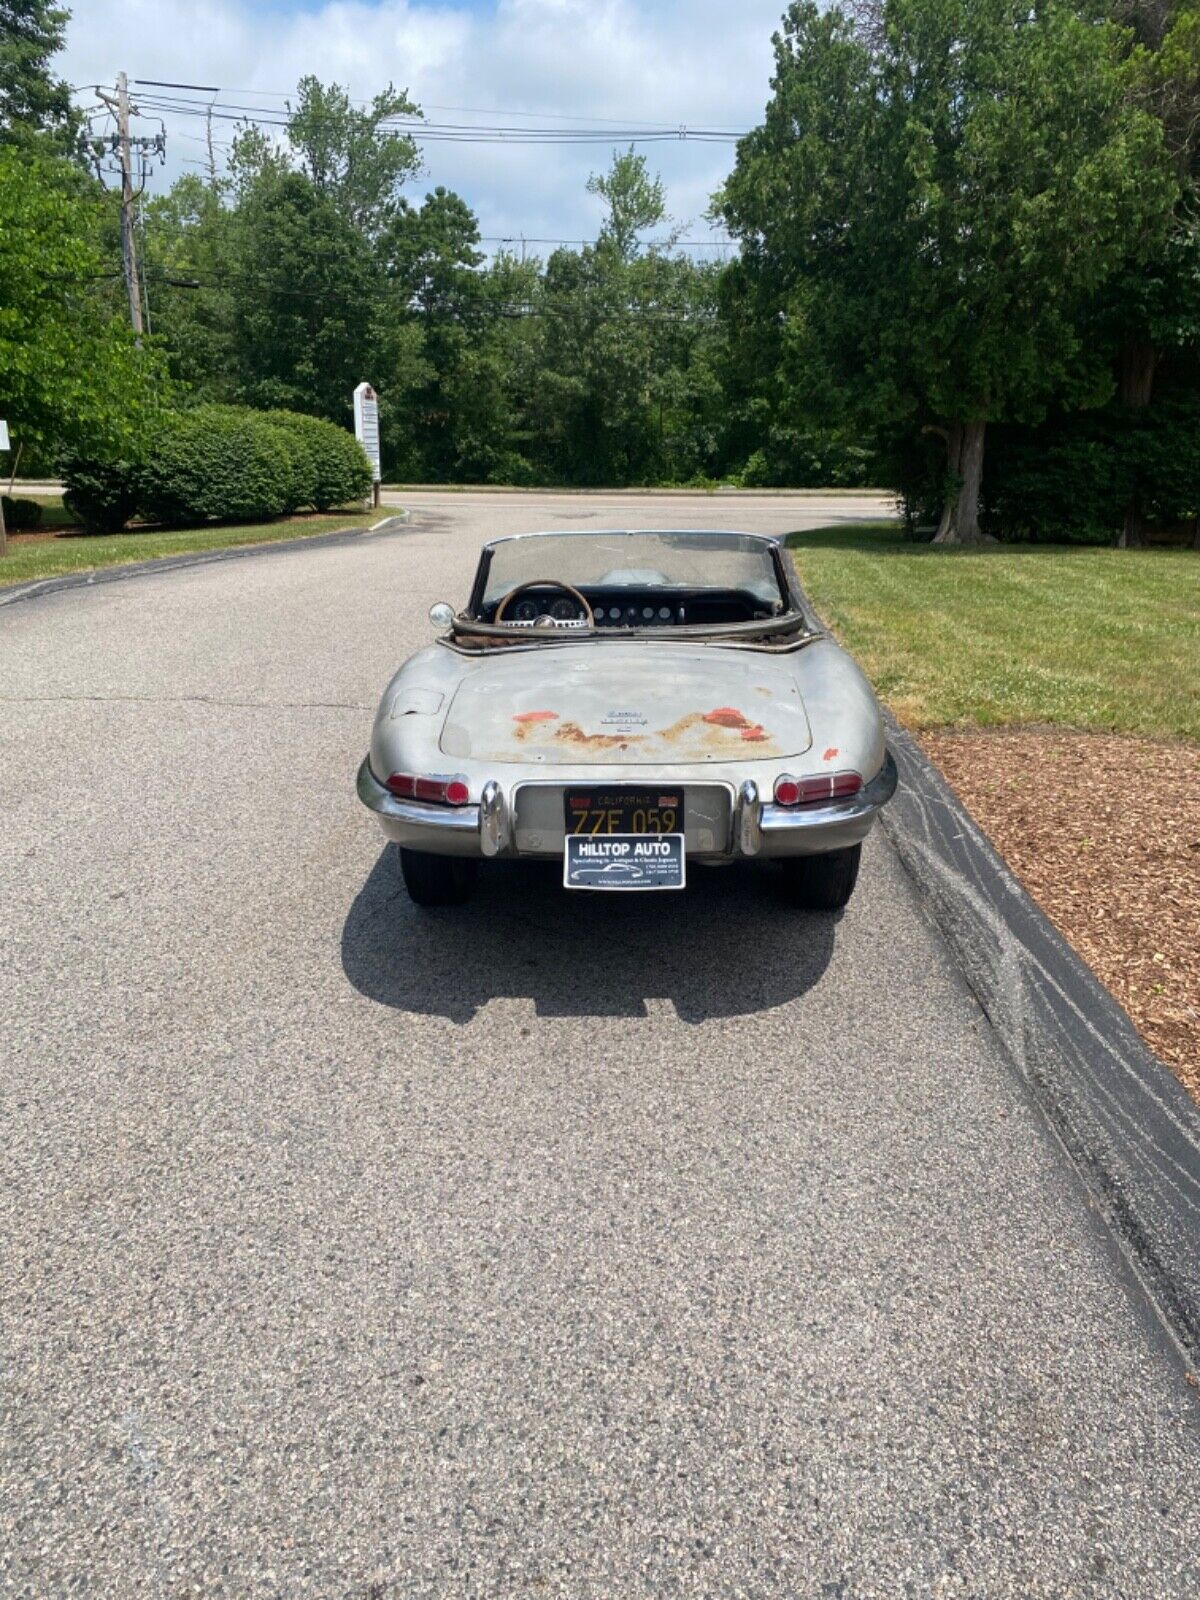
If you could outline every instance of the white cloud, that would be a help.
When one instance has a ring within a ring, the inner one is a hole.
[[[439,108],[468,107],[502,111],[493,121],[522,122],[515,112],[739,129],[759,121],[768,90],[771,37],[784,0],[498,0],[495,6],[398,0],[369,4],[340,0],[299,10],[214,0],[77,0],[61,69],[73,84],[111,83],[121,67],[131,76],[219,86],[228,101],[292,89],[302,73],[340,82],[363,99],[392,81],[424,106],[430,120],[471,122],[488,119]],[[593,237],[600,206],[583,188],[589,172],[607,166],[612,146],[606,142],[584,147],[426,144],[425,173],[414,195],[439,182],[458,190],[479,215],[485,235]],[[707,232],[702,213],[733,158],[733,146],[676,141],[641,147],[667,184],[670,209],[698,238]],[[203,123],[168,118],[168,180],[203,155]],[[217,137],[229,138],[231,124],[224,123]]]

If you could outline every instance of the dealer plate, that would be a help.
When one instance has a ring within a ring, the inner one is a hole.
[[[681,889],[685,887],[685,854],[683,833],[662,834],[641,833],[567,835],[564,851],[564,886],[574,889],[637,891]]]

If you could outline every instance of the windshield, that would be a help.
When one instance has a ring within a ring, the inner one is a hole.
[[[483,604],[491,606],[519,585],[538,580],[553,580],[592,592],[605,589],[660,588],[735,590],[750,592],[764,605],[776,610],[784,602],[769,542],[751,536],[725,532],[613,532],[545,534],[502,540],[493,545]]]

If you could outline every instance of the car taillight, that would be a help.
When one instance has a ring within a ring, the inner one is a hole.
[[[774,785],[774,798],[777,803],[787,807],[851,797],[863,787],[861,775],[850,770],[838,773],[798,779],[786,774],[779,777]]]
[[[386,781],[387,788],[399,797],[457,806],[466,804],[469,798],[469,790],[466,781],[462,777],[444,778],[421,777],[400,773],[392,773]]]

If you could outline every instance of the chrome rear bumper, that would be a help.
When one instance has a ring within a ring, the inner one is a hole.
[[[762,801],[754,781],[744,782],[734,801],[730,844],[714,854],[712,859],[765,858],[820,853],[848,846],[863,840],[880,808],[890,800],[897,786],[897,767],[889,751],[879,772],[858,794],[843,800],[792,808]],[[487,857],[516,854],[512,818],[499,785],[493,780],[484,785],[482,803],[455,807],[396,797],[378,781],[365,758],[358,771],[357,790],[360,801],[376,814],[388,839],[411,848],[440,854]],[[561,844],[531,853],[542,855],[561,851]]]

